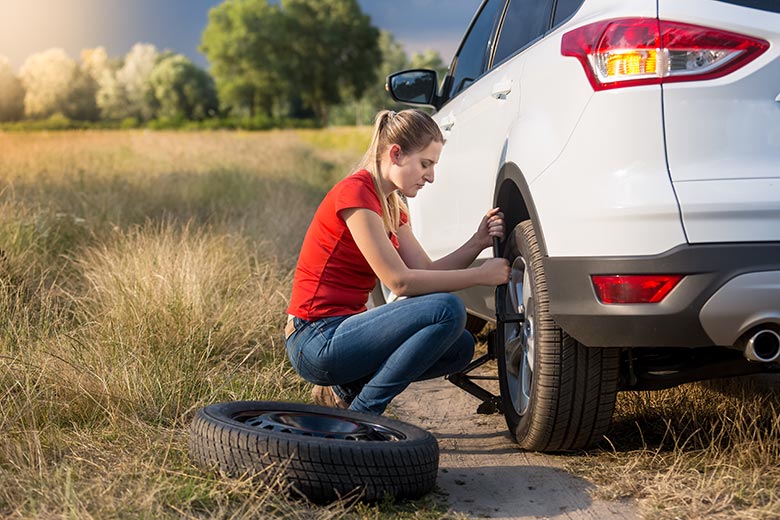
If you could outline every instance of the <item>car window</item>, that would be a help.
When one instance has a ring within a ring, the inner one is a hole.
[[[472,27],[462,44],[454,65],[450,90],[447,98],[452,98],[467,87],[485,71],[489,54],[490,40],[506,0],[488,0],[479,14]]]
[[[743,6],[756,9],[780,13],[780,3],[776,0],[717,0],[723,2]]]
[[[545,33],[549,27],[553,4],[553,0],[510,0],[498,38],[498,42],[494,56],[493,63],[497,64]]]
[[[556,9],[554,19],[553,26],[557,26],[563,22],[578,10],[581,5],[583,4],[584,0],[557,0]]]

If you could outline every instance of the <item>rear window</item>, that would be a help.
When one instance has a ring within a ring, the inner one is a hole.
[[[509,56],[544,34],[548,29],[552,10],[553,0],[510,0],[504,16],[504,21],[500,33],[493,63],[499,63]]]
[[[780,2],[777,0],[715,0],[722,2],[751,8],[771,12],[780,13]]]
[[[554,17],[553,26],[556,27],[577,11],[582,4],[584,0],[558,0],[556,4],[556,9]]]

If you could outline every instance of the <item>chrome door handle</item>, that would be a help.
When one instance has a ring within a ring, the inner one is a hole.
[[[492,97],[499,99],[505,99],[506,95],[510,93],[512,89],[512,80],[505,80],[494,84],[491,93]]]
[[[450,131],[455,124],[455,122],[454,118],[448,116],[441,121],[440,126],[443,132],[444,131]]]

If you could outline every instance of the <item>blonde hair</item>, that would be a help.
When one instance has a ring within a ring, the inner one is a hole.
[[[438,126],[432,118],[424,112],[413,109],[407,109],[397,113],[389,110],[380,111],[375,118],[373,133],[369,147],[362,159],[357,165],[357,169],[365,169],[371,174],[382,208],[382,217],[386,231],[394,233],[398,231],[401,210],[408,213],[406,205],[397,191],[387,194],[383,192],[380,174],[380,157],[393,144],[397,144],[404,153],[408,154],[417,152],[427,147],[433,141],[444,143],[444,138]]]

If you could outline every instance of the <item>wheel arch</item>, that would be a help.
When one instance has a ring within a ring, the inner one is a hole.
[[[535,230],[539,247],[543,256],[547,257],[547,251],[540,220],[527,182],[519,166],[513,162],[506,162],[499,171],[494,192],[494,206],[499,207],[504,214],[505,225],[507,233],[511,232],[520,222],[530,219]],[[500,246],[502,255],[505,241]]]

